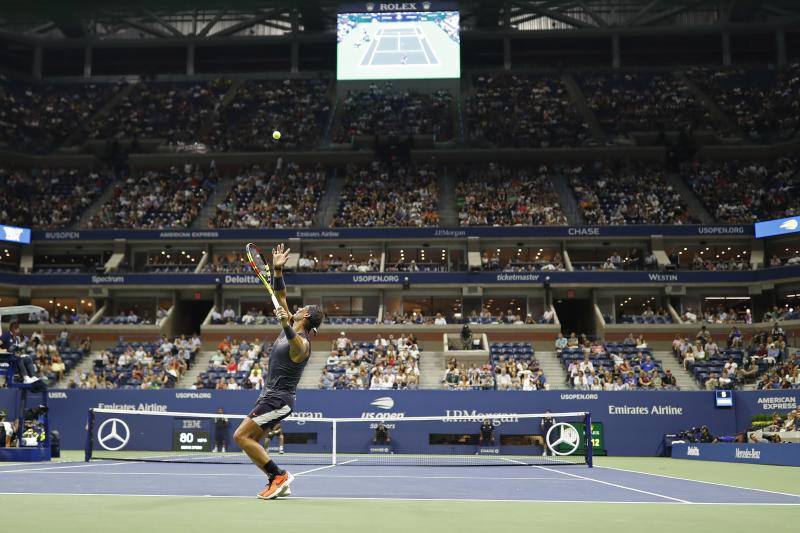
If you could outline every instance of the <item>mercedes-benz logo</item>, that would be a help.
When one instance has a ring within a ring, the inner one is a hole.
[[[109,451],[116,451],[125,447],[130,439],[130,431],[129,427],[123,420],[116,418],[112,418],[103,422],[99,427],[97,431],[97,438],[100,445],[105,449]]]
[[[549,449],[556,455],[570,455],[576,451],[580,444],[580,436],[578,430],[571,424],[564,422],[560,422],[553,425],[548,431],[545,437],[545,442]],[[564,443],[569,449],[566,451],[559,451],[555,448]]]

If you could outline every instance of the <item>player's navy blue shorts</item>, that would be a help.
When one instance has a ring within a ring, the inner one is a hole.
[[[290,400],[283,395],[272,391],[265,391],[258,399],[254,407],[248,416],[263,429],[270,429],[279,422],[290,415],[293,409]]]

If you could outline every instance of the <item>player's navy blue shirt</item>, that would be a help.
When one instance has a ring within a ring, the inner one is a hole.
[[[289,355],[290,345],[283,330],[273,345],[268,360],[269,367],[267,380],[261,396],[273,394],[282,397],[288,404],[292,405],[296,389],[309,358],[299,363],[292,361]],[[308,340],[306,334],[298,332],[298,335]]]

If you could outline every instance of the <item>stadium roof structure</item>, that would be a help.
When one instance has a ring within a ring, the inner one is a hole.
[[[290,34],[329,34],[335,32],[335,15],[341,3],[328,0],[310,0],[299,2],[283,0],[81,0],[43,0],[32,2],[0,0],[0,38],[27,42],[56,41],[60,39],[98,41],[141,39],[216,39],[238,37],[272,37]],[[766,25],[787,26],[800,24],[800,3],[795,0],[463,0],[459,2],[463,31],[513,31],[633,29],[660,27],[684,27],[738,25]]]

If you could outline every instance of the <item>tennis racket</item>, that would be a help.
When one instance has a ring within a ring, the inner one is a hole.
[[[269,294],[276,310],[281,307],[281,306],[276,297],[273,289],[271,285],[271,281],[272,277],[270,268],[263,260],[260,249],[253,243],[248,243],[245,248],[249,263],[255,273],[259,278]]]

